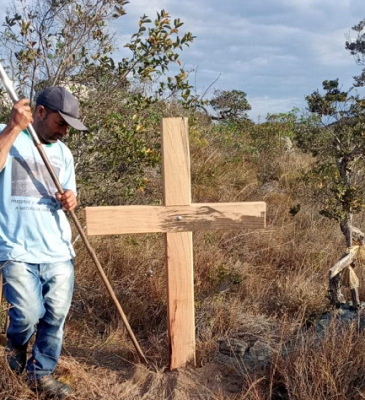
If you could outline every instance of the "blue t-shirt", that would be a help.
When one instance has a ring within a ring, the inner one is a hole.
[[[55,197],[57,190],[29,134],[21,132],[12,146],[3,169],[0,173],[0,261],[11,260],[30,263],[48,263],[64,261],[74,258],[75,254],[71,241],[71,229],[65,214],[60,204]],[[76,188],[73,158],[69,149],[62,142],[58,141],[53,144],[43,146],[63,189],[66,190],[71,189],[76,195]],[[0,133],[6,125],[0,124]]]

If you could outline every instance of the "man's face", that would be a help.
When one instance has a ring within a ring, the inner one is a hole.
[[[69,126],[57,111],[49,110],[42,106],[38,106],[35,113],[34,123],[34,127],[36,131],[40,138],[41,142],[45,144],[54,143],[66,136],[68,132]]]

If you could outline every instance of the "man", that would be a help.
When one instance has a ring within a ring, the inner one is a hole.
[[[88,130],[79,120],[78,111],[78,101],[70,92],[60,87],[46,88],[38,97],[33,115],[28,100],[20,100],[13,107],[8,125],[0,127],[0,261],[4,284],[4,294],[8,302],[12,306],[9,312],[10,322],[7,334],[7,358],[10,366],[18,375],[26,368],[28,381],[32,387],[56,398],[66,398],[71,392],[71,388],[51,377],[59,358],[62,345],[64,323],[71,303],[74,279],[73,260],[75,255],[71,242],[71,229],[63,210],[74,210],[77,204],[74,166],[71,151],[59,140],[66,136],[69,126],[79,130]],[[62,195],[57,190],[26,128],[32,123],[64,191]],[[27,360],[27,345],[34,333],[37,324],[37,331],[31,357]]]

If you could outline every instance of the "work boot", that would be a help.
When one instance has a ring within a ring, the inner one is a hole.
[[[65,399],[72,394],[71,388],[66,384],[59,381],[55,379],[49,375],[45,375],[39,378],[36,378],[32,375],[28,375],[28,384],[32,390],[38,393],[44,393],[47,398],[58,399]]]
[[[26,363],[27,355],[26,355],[28,343],[24,345],[20,346],[14,346],[10,340],[9,341],[8,339],[7,344],[5,351],[8,363],[10,367],[16,374],[20,375],[24,370]]]

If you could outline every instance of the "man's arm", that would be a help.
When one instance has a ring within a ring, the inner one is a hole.
[[[20,132],[27,128],[33,121],[32,113],[29,104],[29,100],[23,99],[14,104],[8,125],[5,127],[0,136],[0,171],[4,168],[9,152],[14,142],[18,136]]]

